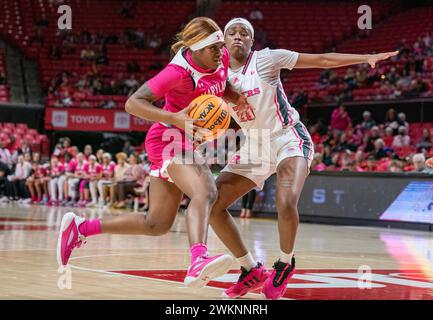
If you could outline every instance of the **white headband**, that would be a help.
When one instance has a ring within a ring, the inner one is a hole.
[[[235,24],[242,24],[251,34],[251,36],[254,40],[254,29],[251,23],[247,20],[243,18],[234,18],[227,23],[224,29],[224,35],[230,27]]]
[[[198,42],[191,46],[190,45],[190,49],[193,51],[196,51],[202,49],[207,46],[217,43],[222,42],[224,42],[224,36],[222,32],[220,30],[213,33],[204,39]]]

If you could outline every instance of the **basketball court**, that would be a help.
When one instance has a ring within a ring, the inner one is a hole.
[[[55,252],[59,225],[63,214],[71,210],[92,218],[122,214],[127,211],[109,211],[101,209],[75,209],[37,206],[1,205],[0,210],[0,299],[223,299],[220,294],[239,277],[238,265],[234,262],[230,273],[209,283],[207,287],[195,291],[184,287],[182,282],[189,263],[187,238],[183,214],[179,215],[170,233],[161,237],[113,235],[102,235],[90,238],[85,246],[73,252],[69,269],[58,269]],[[433,234],[428,232],[364,227],[337,226],[301,223],[296,244],[297,272],[289,283],[285,299],[318,300],[343,299],[382,299],[399,300],[416,299],[433,300]],[[279,254],[276,219],[237,219],[242,235],[253,254],[270,268]],[[211,230],[208,242],[211,254],[227,251]],[[243,299],[263,299],[260,294],[249,294]]]

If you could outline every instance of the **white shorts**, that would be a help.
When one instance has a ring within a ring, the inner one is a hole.
[[[253,181],[259,188],[263,189],[264,183],[271,175],[275,173],[278,166],[281,161],[287,158],[294,157],[301,157],[305,158],[308,164],[308,168],[310,168],[314,153],[314,146],[311,137],[306,128],[300,121],[293,126],[284,128],[272,134],[266,138],[262,136],[258,137],[247,136],[244,144],[236,154],[231,159],[221,172],[229,172],[243,176]]]

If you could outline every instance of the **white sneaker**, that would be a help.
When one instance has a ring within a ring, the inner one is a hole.
[[[31,198],[26,198],[28,199],[24,199],[20,202],[23,204],[30,204],[32,202]]]
[[[0,199],[0,203],[8,203],[9,201],[8,197],[5,196]]]
[[[86,207],[90,207],[91,208],[97,206],[97,203],[95,202],[91,202],[87,204]]]

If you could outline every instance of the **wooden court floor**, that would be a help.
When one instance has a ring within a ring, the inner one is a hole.
[[[207,287],[195,291],[184,287],[182,281],[189,261],[187,239],[183,216],[179,215],[170,233],[160,237],[116,235],[102,235],[90,238],[85,246],[74,251],[69,269],[58,269],[55,253],[58,228],[63,214],[72,210],[93,218],[125,213],[125,211],[105,211],[101,209],[74,209],[36,206],[2,205],[0,207],[0,299],[222,299],[221,292],[239,277],[237,263],[228,274],[209,283]],[[392,229],[336,226],[311,224],[300,224],[296,246],[297,272],[289,284],[285,299],[433,299],[433,233]],[[268,219],[254,219],[246,220],[236,219],[242,234],[253,254],[270,268],[278,256],[278,239],[276,221]],[[211,230],[208,243],[211,254],[225,252],[225,248]],[[264,299],[260,294],[250,293],[243,299]]]

